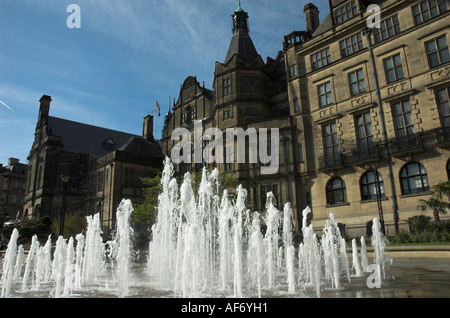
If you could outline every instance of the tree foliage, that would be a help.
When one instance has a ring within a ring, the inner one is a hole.
[[[450,209],[449,197],[450,195],[450,181],[446,181],[438,184],[432,187],[432,194],[431,198],[427,200],[421,199],[420,202],[419,208],[423,211],[430,209],[433,211],[433,216],[436,223],[440,223],[440,214],[444,215],[447,214],[447,210]]]
[[[144,203],[136,206],[131,216],[131,223],[150,226],[155,223],[157,215],[158,197],[160,193],[161,189],[161,175],[155,175],[157,176],[143,178],[141,179],[145,187],[144,190]]]

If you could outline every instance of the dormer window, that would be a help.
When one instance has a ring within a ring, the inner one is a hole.
[[[335,10],[334,16],[335,14],[335,20],[337,24],[341,24],[357,16],[358,15],[358,11],[356,3],[356,1],[353,1]]]
[[[197,112],[196,108],[191,108],[189,105],[184,111],[181,118],[181,124],[186,124],[190,125],[194,119],[195,120],[197,117]]]
[[[116,146],[116,144],[113,139],[110,138],[103,143],[103,147],[107,150],[115,150]]]

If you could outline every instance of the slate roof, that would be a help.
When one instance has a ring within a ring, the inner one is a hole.
[[[162,157],[162,151],[160,146],[156,141],[148,142],[141,136],[131,134],[119,131],[109,129],[72,121],[55,117],[49,116],[47,122],[48,132],[50,135],[62,137],[62,151],[67,152],[89,154],[95,159],[103,156],[115,150],[119,150],[147,155],[151,155],[157,157]]]
[[[228,52],[225,59],[225,64],[228,64],[235,54],[239,56],[248,62],[259,56],[259,55],[248,32],[242,29],[236,31],[236,34],[232,37],[229,48]]]

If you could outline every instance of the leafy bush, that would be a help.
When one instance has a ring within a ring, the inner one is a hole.
[[[431,217],[423,215],[417,215],[419,216],[415,216],[408,219],[409,228],[411,233],[420,233],[424,232],[429,228],[430,224]]]
[[[11,235],[14,228],[17,228],[19,232],[18,244],[23,244],[21,245],[27,246],[31,244],[32,236],[37,235],[38,239],[41,243],[45,243],[47,240],[49,235],[53,233],[52,228],[52,222],[49,216],[45,216],[38,219],[24,219],[12,225],[4,227],[1,234],[2,236],[2,243],[5,247],[8,243]]]
[[[416,216],[409,219],[408,222],[410,226],[411,233],[402,232],[393,237],[388,238],[391,244],[412,244],[439,243],[443,243],[450,242],[450,220],[441,221],[438,223],[430,222],[431,218],[420,215],[421,216]]]

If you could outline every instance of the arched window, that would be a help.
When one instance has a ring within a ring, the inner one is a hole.
[[[377,190],[380,195],[380,198],[383,199],[385,198],[385,194],[383,178],[379,172],[375,173],[376,171],[372,170],[367,172],[362,176],[360,184],[361,184],[361,201],[372,200],[377,200]]]
[[[332,178],[328,183],[326,187],[327,199],[327,204],[331,205],[342,204],[347,203],[345,182],[340,178]]]
[[[402,168],[400,172],[401,182],[402,194],[406,195],[409,194],[413,194],[426,192],[430,190],[427,174],[425,167],[422,164],[415,162],[406,165]]]

